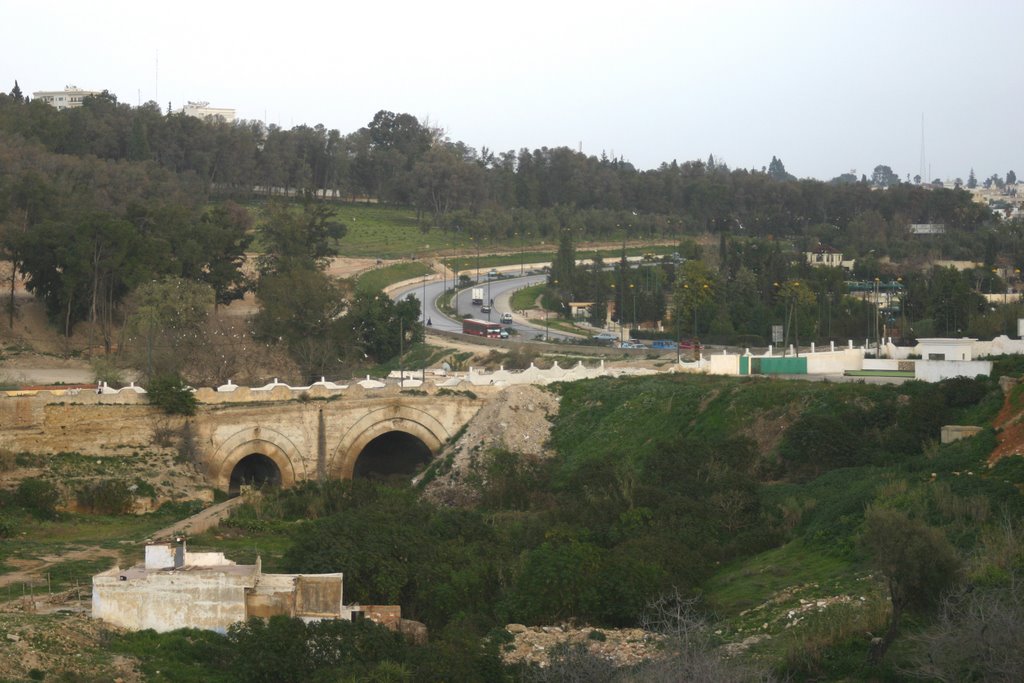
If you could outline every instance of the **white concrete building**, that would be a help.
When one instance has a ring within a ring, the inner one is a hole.
[[[810,265],[820,267],[843,267],[843,253],[832,248],[821,244],[814,250],[805,252],[805,260]]]
[[[224,108],[210,107],[209,102],[201,101],[194,102],[190,101],[181,109],[181,113],[198,118],[206,120],[214,120],[218,118],[222,119],[227,123],[233,123],[235,120],[235,110],[231,108]]]
[[[225,558],[223,553],[189,553],[183,542],[151,544],[146,547],[144,564],[123,570],[117,567],[93,576],[92,617],[132,630],[153,629],[160,632],[184,628],[197,628],[225,632],[232,624],[254,617],[266,618],[276,615],[296,617],[309,621],[323,619],[352,619],[357,613],[394,629],[401,628],[400,606],[345,606],[342,601],[343,575],[339,573],[306,575],[296,574],[263,574],[259,557],[254,565],[239,565]]]
[[[43,91],[33,92],[33,98],[42,100],[59,110],[75,108],[81,107],[85,97],[101,95],[101,91],[85,90],[73,85],[67,85],[63,91]]]
[[[945,225],[938,223],[924,223],[922,224],[909,224],[908,229],[909,233],[913,235],[940,235],[945,234]]]
[[[973,360],[973,348],[978,339],[966,338],[919,338],[915,351],[923,360],[945,360],[968,361]]]

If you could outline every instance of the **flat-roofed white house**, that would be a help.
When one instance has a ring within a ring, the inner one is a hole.
[[[74,85],[67,85],[64,90],[56,91],[41,91],[33,92],[33,98],[44,101],[59,110],[77,108],[81,107],[85,97],[101,95],[101,91],[89,90],[81,89]]]
[[[198,118],[206,120],[214,120],[218,118],[223,119],[224,122],[231,123],[235,121],[236,113],[234,108],[224,108],[210,107],[209,102],[201,101],[194,102],[190,101],[182,108],[181,113]]]
[[[973,360],[973,346],[977,339],[963,337],[965,338],[919,338],[915,351],[923,360],[944,360],[967,361]]]
[[[146,546],[144,563],[128,569],[114,568],[93,576],[92,617],[132,630],[153,629],[160,632],[184,628],[195,628],[225,632],[233,624],[254,617],[268,618],[275,615],[284,615],[305,620],[368,618],[396,631],[403,628],[400,606],[345,606],[342,598],[343,574],[264,574],[258,557],[254,565],[238,565],[219,552],[194,553],[187,550],[183,540],[176,543],[155,543]]]
[[[843,253],[829,246],[819,244],[815,250],[804,252],[806,261],[809,265],[819,267],[843,267]]]
[[[921,224],[910,224],[908,228],[910,235],[940,235],[945,234],[945,225],[940,223],[923,223]]]

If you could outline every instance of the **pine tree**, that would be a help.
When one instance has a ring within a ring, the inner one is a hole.
[[[791,179],[792,177],[786,170],[782,161],[773,155],[772,159],[768,167],[768,175],[774,179],[782,181]]]
[[[10,91],[10,95],[17,103],[23,103],[25,99],[19,85],[17,80],[15,80],[14,88]]]
[[[968,179],[967,184],[968,189],[975,189],[978,185],[974,170],[975,169],[971,168]]]

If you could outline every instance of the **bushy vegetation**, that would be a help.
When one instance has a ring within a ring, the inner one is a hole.
[[[40,519],[54,519],[57,515],[57,508],[63,498],[57,486],[50,481],[33,478],[28,478],[21,481],[15,492],[15,503]]]
[[[151,404],[160,407],[166,414],[190,416],[195,414],[198,403],[191,389],[179,375],[164,375],[152,379],[147,390],[147,396]]]
[[[427,623],[432,642],[416,647],[369,624],[314,626],[282,619],[240,625],[227,638],[189,633],[123,636],[121,651],[159,650],[146,667],[182,671],[180,681],[208,670],[210,680],[328,680],[339,675],[402,680],[493,680],[539,673],[502,668],[492,631],[510,622],[544,625],[571,620],[597,628],[642,625],[647,607],[661,595],[684,598],[707,625],[692,633],[698,646],[683,657],[632,672],[718,668],[717,644],[745,639],[750,632],[778,634],[753,648],[757,661],[772,662],[781,678],[896,678],[900,671],[926,671],[916,654],[940,647],[953,624],[972,624],[969,597],[943,603],[943,588],[965,581],[1006,598],[1011,619],[1014,586],[1024,568],[1019,520],[1023,513],[1024,458],[1016,456],[985,468],[998,436],[993,429],[948,446],[937,444],[938,427],[947,422],[988,424],[1002,403],[997,383],[987,379],[887,386],[664,376],[558,385],[562,405],[550,438],[556,457],[534,461],[502,448],[480,453],[466,483],[478,492],[473,509],[443,509],[422,501],[416,492],[360,481],[311,483],[265,494],[239,507],[215,543],[238,560],[252,561],[257,544],[273,545],[265,565],[294,573],[344,571],[346,603],[401,604],[404,617]],[[835,595],[858,596],[785,625],[786,594],[796,607]],[[584,652],[567,649],[552,666],[607,673]],[[983,656],[988,639],[982,633],[972,640],[977,651],[942,664],[957,671]],[[887,655],[881,642],[870,664],[868,632],[895,644]],[[200,667],[198,659],[222,651],[228,642],[232,651]],[[362,653],[355,665],[344,652],[328,642]],[[181,652],[167,651],[180,640]]]
[[[83,509],[93,513],[111,515],[128,513],[133,505],[133,492],[130,484],[124,480],[116,479],[105,479],[89,483],[79,490],[76,495],[79,506]]]
[[[272,495],[261,504],[262,513],[288,523],[278,530],[294,539],[283,560],[290,572],[345,571],[347,596],[361,602],[399,602],[409,617],[422,620],[436,631],[454,623],[472,624],[478,634],[508,621],[542,624],[570,618],[610,626],[634,624],[650,599],[674,588],[693,595],[724,563],[743,560],[787,541],[799,541],[839,566],[869,563],[863,539],[865,507],[880,500],[895,514],[910,514],[964,550],[976,543],[980,526],[998,509],[1019,510],[1021,496],[1002,477],[981,475],[980,465],[994,444],[992,432],[944,448],[935,445],[939,424],[985,409],[991,419],[1000,390],[989,380],[960,380],[948,385],[907,384],[901,387],[660,377],[634,380],[580,382],[561,386],[562,406],[551,437],[559,457],[533,462],[503,450],[482,454],[478,471],[479,507],[471,510],[442,510],[423,503],[411,492],[377,487],[361,481],[302,486]],[[954,476],[975,466],[979,476]]]

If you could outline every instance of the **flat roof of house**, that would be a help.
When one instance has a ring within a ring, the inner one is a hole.
[[[127,579],[140,579],[155,575],[168,575],[176,573],[210,573],[227,574],[241,576],[253,575],[256,571],[256,565],[239,565],[235,564],[210,566],[206,565],[187,565],[177,568],[170,567],[155,569],[146,569],[142,563],[127,569],[121,569],[117,567],[95,575],[99,577],[106,576],[123,576]]]

